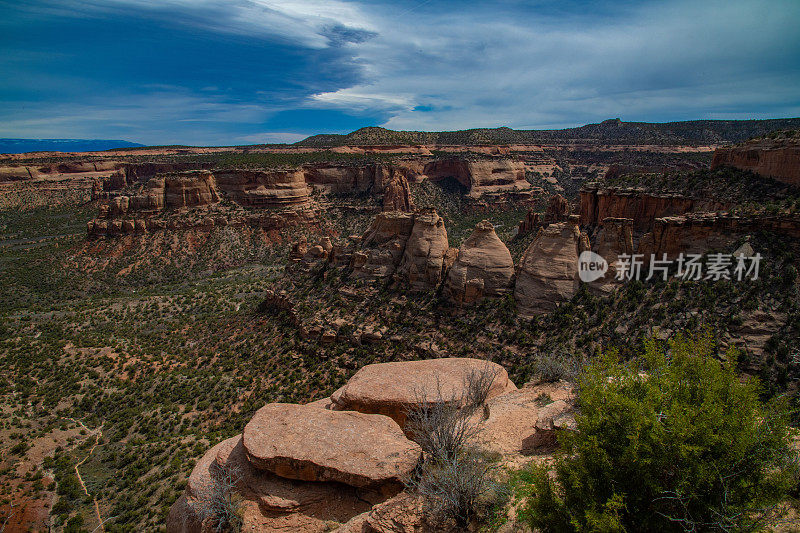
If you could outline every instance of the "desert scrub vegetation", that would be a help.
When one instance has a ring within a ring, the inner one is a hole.
[[[432,399],[429,394],[418,393],[415,405],[407,414],[406,430],[413,435],[424,451],[424,460],[409,484],[412,490],[422,497],[426,519],[432,527],[441,527],[446,524],[454,524],[456,530],[462,530],[475,521],[484,521],[488,519],[492,510],[500,507],[507,494],[504,485],[498,482],[498,468],[492,459],[477,446],[475,438],[483,419],[482,408],[485,404],[491,386],[500,371],[487,362],[481,369],[473,369],[464,376],[461,392],[451,397],[443,393],[439,381]]]
[[[526,500],[521,516],[530,526],[546,531],[756,531],[780,519],[781,505],[798,483],[797,451],[792,448],[787,403],[781,399],[761,403],[757,379],[741,380],[736,370],[736,351],[718,354],[711,336],[707,333],[689,337],[678,336],[666,345],[650,339],[638,357],[623,364],[611,350],[589,364],[579,380],[577,431],[560,435],[561,448],[551,472],[545,467],[531,467],[524,472],[517,490]]]

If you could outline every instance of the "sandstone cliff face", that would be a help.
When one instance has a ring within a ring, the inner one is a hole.
[[[588,187],[580,191],[580,224],[585,225],[601,225],[606,218],[629,218],[633,220],[634,229],[644,231],[651,227],[655,219],[660,217],[680,215],[695,211],[714,211],[728,208],[725,204],[711,200],[699,200],[676,194],[652,194],[640,189],[603,189]]]
[[[414,214],[393,211],[378,214],[363,237],[361,249],[353,254],[352,260],[353,276],[358,279],[385,279],[393,275],[403,255],[406,244],[411,234],[414,224]]]
[[[594,251],[605,259],[608,263],[608,269],[604,276],[590,284],[590,287],[602,293],[609,293],[616,289],[622,281],[616,281],[617,271],[616,264],[621,254],[634,254],[633,235],[633,220],[624,218],[606,218],[596,237]]]
[[[413,229],[406,243],[401,262],[397,270],[397,278],[403,283],[407,284],[412,291],[421,291],[435,289],[442,280],[448,248],[448,239],[443,220],[433,209],[415,213]]]
[[[303,170],[241,170],[219,171],[215,173],[219,188],[232,200],[240,205],[254,207],[277,207],[297,205],[302,205],[308,202],[311,190],[306,184]]]
[[[712,169],[721,166],[730,166],[745,170],[750,170],[763,176],[794,185],[800,185],[800,137],[771,140],[766,139],[746,143],[742,145],[731,147],[718,148],[715,152],[712,164]]]
[[[521,221],[518,228],[518,235],[521,235],[536,231],[541,227],[550,224],[565,221],[568,219],[571,213],[571,208],[566,198],[559,194],[550,197],[548,204],[543,217],[538,213],[532,210],[528,211],[526,218]]]
[[[112,217],[120,217],[126,215],[129,211],[146,212],[153,212],[162,210],[166,208],[187,208],[214,204],[220,201],[215,176],[209,172],[202,171],[182,174],[161,175],[149,180],[140,194],[131,196],[118,196],[111,199],[109,203],[109,212]]]
[[[302,166],[305,181],[310,185],[335,193],[362,193],[372,190],[377,178],[380,183],[384,169],[380,164],[357,165],[335,164],[316,164]]]
[[[468,305],[486,298],[498,297],[511,289],[514,273],[514,262],[508,249],[496,234],[491,223],[484,221],[477,225],[470,237],[464,242],[453,265],[448,272],[445,288],[445,293],[453,303]]]
[[[383,205],[383,211],[396,211],[413,212],[414,208],[409,184],[406,178],[398,172],[386,186],[384,190]]]
[[[644,260],[648,261],[651,253],[660,259],[664,253],[669,260],[674,260],[682,253],[704,253],[711,249],[724,250],[731,247],[740,237],[761,231],[774,232],[788,239],[800,239],[800,217],[796,215],[768,216],[754,216],[742,217],[728,214],[698,213],[676,217],[667,217],[656,219],[652,231],[643,235],[639,243],[637,253],[644,254]]]
[[[518,271],[514,294],[520,315],[528,317],[554,310],[558,304],[572,298],[579,288],[578,268],[577,261],[581,248],[586,246],[576,220],[570,219],[569,221],[553,224],[541,229],[522,257]]]
[[[206,169],[211,166],[208,164],[168,162],[170,163],[152,162],[146,162],[142,163],[130,163],[118,164],[114,173],[103,181],[103,190],[107,193],[123,189],[135,183],[142,183],[147,181],[159,174],[172,174],[189,171]]]
[[[469,197],[476,198],[488,193],[494,193],[524,191],[531,189],[531,185],[525,178],[525,168],[523,162],[503,158],[475,161],[457,158],[432,161],[426,165],[423,172],[430,179],[434,181],[446,178],[454,178],[467,188]]]

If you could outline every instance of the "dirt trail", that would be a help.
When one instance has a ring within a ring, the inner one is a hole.
[[[102,425],[94,431],[85,426],[82,421],[71,418],[68,419],[78,424],[88,432],[95,435],[95,443],[89,451],[85,458],[78,462],[74,467],[75,473],[84,492],[87,496],[92,498],[98,523],[98,527],[94,530],[100,529],[98,531],[105,532],[104,524],[105,522],[102,518],[97,500],[97,499],[90,494],[83,480],[79,470],[79,467],[90,458],[94,450],[99,445],[99,440],[102,436]]]

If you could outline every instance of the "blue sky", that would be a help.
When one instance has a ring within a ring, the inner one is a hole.
[[[236,144],[295,141],[315,132],[348,132],[363,126],[379,125],[395,129],[445,130],[475,127],[553,128],[575,126],[615,117],[630,121],[665,121],[704,118],[771,118],[800,116],[800,0],[683,0],[591,2],[561,0],[478,2],[431,0],[376,2],[333,0],[0,0],[0,137],[47,138],[115,138],[150,144]]]

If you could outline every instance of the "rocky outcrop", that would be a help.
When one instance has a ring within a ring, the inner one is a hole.
[[[608,262],[608,269],[603,276],[590,284],[592,288],[602,293],[609,293],[618,287],[621,282],[616,280],[617,272],[617,264],[620,254],[634,254],[633,233],[633,220],[624,218],[606,218],[598,232],[595,241],[594,251]]]
[[[399,484],[409,477],[421,457],[421,450],[418,445],[408,440],[395,422],[384,415],[345,411],[333,411],[309,405],[273,403],[260,408],[244,429],[242,440],[250,463],[260,470],[266,470],[284,478],[308,481],[334,481],[357,487],[374,487],[389,484]]]
[[[517,390],[501,366],[480,360],[455,358],[368,365],[357,372],[347,384],[330,397],[302,405],[275,403],[262,407],[245,426],[243,434],[224,440],[207,451],[191,471],[183,493],[170,510],[166,523],[166,533],[210,533],[214,527],[213,518],[204,518],[202,510],[213,494],[219,495],[220,479],[233,479],[231,494],[242,522],[241,531],[321,533],[341,524],[337,531],[348,533],[444,532],[454,530],[454,524],[430,513],[421,494],[404,489],[400,481],[407,481],[422,458],[422,448],[406,438],[395,420],[405,421],[406,411],[422,402],[463,402],[467,375],[472,372],[490,372],[494,379],[481,409],[464,411],[466,424],[475,429],[474,445],[486,452],[497,455],[503,466],[518,468],[530,461],[526,457],[554,443],[557,429],[575,429],[573,414],[574,387],[563,381],[551,383],[532,382]]]
[[[463,185],[467,190],[470,197],[476,198],[488,193],[492,193],[526,191],[531,189],[531,185],[525,178],[525,167],[523,162],[505,158],[497,158],[473,160],[461,158],[448,158],[433,161],[425,165],[423,172],[429,179],[436,181],[447,178],[453,178]]]
[[[316,213],[311,210],[292,210],[277,212],[247,214],[241,213],[218,213],[210,210],[205,216],[193,217],[162,218],[145,213],[128,213],[136,218],[110,218],[108,207],[100,211],[100,218],[88,222],[87,227],[88,238],[109,237],[117,237],[126,235],[150,233],[165,230],[200,230],[209,231],[219,228],[229,227],[233,228],[242,227],[257,228],[267,231],[273,231],[293,226],[313,224],[316,219]]]
[[[414,208],[408,180],[398,172],[386,186],[384,190],[383,205],[383,211],[396,211],[413,212]]]
[[[537,235],[522,256],[517,276],[514,294],[520,315],[527,317],[555,310],[558,304],[572,298],[579,288],[578,268],[577,261],[582,248],[586,247],[576,220],[572,217],[569,221],[553,224],[539,230]]]
[[[166,525],[168,533],[205,533],[213,531],[211,523],[201,524],[200,510],[216,480],[228,473],[233,473],[238,479],[233,490],[241,497],[240,511],[243,523],[241,531],[302,531],[306,533],[328,531],[330,521],[344,522],[369,510],[372,505],[367,499],[377,502],[385,499],[377,494],[365,494],[363,490],[336,483],[295,481],[256,468],[250,463],[240,435],[226,440],[211,448],[197,463],[188,480],[185,491],[172,507],[168,516]]]
[[[308,202],[311,189],[307,186],[303,171],[298,169],[292,170],[242,170],[218,171],[215,174],[220,190],[229,198],[240,205],[252,207],[281,207],[303,205]]]
[[[571,208],[566,198],[559,194],[550,197],[544,216],[533,210],[529,210],[525,218],[520,222],[517,234],[522,235],[536,231],[541,227],[554,223],[566,221],[569,217],[571,213]]]
[[[514,262],[509,250],[496,234],[491,223],[485,220],[478,224],[473,232],[460,248],[456,259],[448,273],[445,288],[445,293],[451,301],[458,304],[469,305],[486,298],[498,297],[508,292],[513,284]]]
[[[557,434],[559,430],[575,430],[577,426],[574,416],[574,410],[571,403],[563,399],[559,399],[542,408],[537,414],[534,431],[528,438],[523,441],[523,447],[527,449],[534,449],[546,447],[554,447],[557,443]]]
[[[386,279],[393,275],[403,256],[406,244],[411,234],[414,224],[414,214],[393,211],[378,214],[375,218],[362,239],[361,249],[353,253],[352,260],[353,276],[358,279]]]
[[[422,401],[435,402],[460,400],[466,379],[471,372],[494,372],[494,379],[489,389],[489,398],[517,389],[509,379],[506,370],[499,365],[477,359],[461,358],[444,358],[420,361],[396,362],[373,364],[362,367],[344,386],[331,396],[334,410],[353,410],[362,413],[375,413],[389,416],[401,426],[405,425],[407,412]]]
[[[448,239],[443,220],[434,210],[425,210],[415,214],[413,228],[411,234],[407,240],[401,261],[396,274],[398,279],[413,291],[421,291],[435,289],[442,280],[448,248]]]
[[[796,186],[800,185],[800,136],[777,136],[772,139],[759,139],[736,146],[718,148],[715,152],[711,167],[730,166],[744,170],[748,170],[763,176]]]
[[[453,524],[441,523],[432,523],[427,518],[424,507],[424,499],[419,495],[405,492],[375,506],[369,511],[353,518],[334,531],[338,533],[449,533],[454,531]],[[440,519],[432,522],[445,522]]]
[[[601,225],[606,218],[632,218],[634,230],[645,231],[649,230],[656,218],[686,214],[692,212],[726,210],[728,205],[713,200],[701,199],[694,199],[680,194],[657,194],[649,193],[642,189],[622,189],[587,187],[580,191],[580,225]]]
[[[647,262],[652,254],[660,260],[665,253],[668,260],[674,260],[681,254],[701,254],[711,250],[728,250],[739,238],[759,232],[766,232],[778,234],[788,242],[796,243],[800,236],[800,216],[796,215],[761,216],[757,215],[745,216],[711,213],[698,213],[677,217],[667,217],[656,219],[652,231],[643,235],[636,251],[643,255],[643,260]]]
[[[534,381],[527,383],[522,387],[487,400],[485,409],[475,415],[481,418],[477,435],[477,441],[484,450],[509,457],[534,453],[536,449],[551,441],[553,427],[548,422],[548,416],[551,421],[553,413],[557,413],[555,424],[564,427],[574,425],[574,418],[570,418],[574,392],[573,385],[565,381],[559,381],[550,383]],[[564,405],[563,412],[559,410]]]
[[[290,266],[303,272],[315,271],[321,269],[328,261],[332,253],[334,247],[329,237],[323,237],[317,244],[311,245],[303,241],[294,245],[290,254]]]

